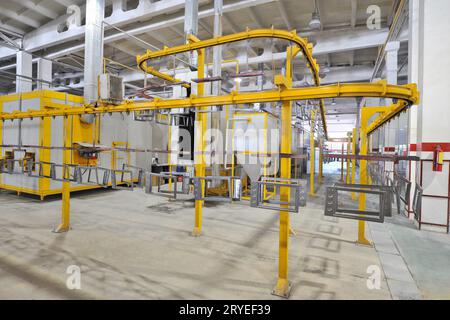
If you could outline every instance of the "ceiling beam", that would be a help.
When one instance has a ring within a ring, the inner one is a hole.
[[[34,19],[28,17],[23,15],[22,13],[18,13],[14,11],[4,7],[3,6],[0,10],[0,14],[8,18],[23,24],[30,26],[34,28],[38,28],[40,27],[40,23]]]
[[[108,47],[109,46],[118,50],[131,56],[136,57],[136,55],[140,54],[142,53],[138,50],[133,48],[126,44],[117,42],[113,42],[115,43],[108,43]]]
[[[179,36],[183,38],[185,37],[184,33],[182,31],[178,30],[176,26],[175,25],[167,27],[174,32]]]
[[[52,1],[66,7],[68,7],[73,4],[70,0],[50,0]]]
[[[32,11],[51,19],[55,19],[59,16],[58,13],[50,9],[46,6],[41,4],[40,3],[44,2],[42,1],[39,3],[34,3],[33,1],[29,0],[11,0],[23,6]]]
[[[223,14],[223,18],[224,20],[229,26],[233,33],[235,33],[239,32],[237,25],[232,22],[229,17],[225,14]]]
[[[23,45],[26,51],[31,52],[45,48],[48,50],[53,46],[75,40],[81,40],[84,36],[84,26],[74,27],[63,33],[58,33],[56,29],[56,25],[61,22],[57,20],[48,24],[25,35]],[[105,22],[115,26],[123,25],[160,15],[172,13],[177,10],[184,8],[185,0],[166,0],[152,3],[144,1],[145,5],[140,6],[135,9],[105,18]],[[151,21],[147,24],[143,24],[133,29],[127,30],[127,34],[136,35],[151,32],[179,24],[184,23],[184,10],[179,15],[175,15],[171,19],[170,16],[165,20],[156,22]],[[228,13],[254,6],[273,2],[276,0],[243,0],[238,2],[229,4],[223,6],[223,12]],[[56,57],[84,50],[84,42],[49,55],[49,57]],[[105,43],[120,40],[129,37],[122,33],[115,33],[104,38]],[[214,15],[214,8],[199,10],[199,19],[212,16]],[[13,57],[16,53],[0,49],[0,59]]]
[[[278,2],[277,0],[277,5],[280,12],[282,18],[288,30],[292,30],[293,29],[291,24],[290,21],[285,5],[283,1],[279,0]]]
[[[16,48],[19,49],[21,48],[19,43],[18,43],[10,38],[2,32],[0,30],[0,38],[3,39],[3,40],[11,45]]]
[[[248,10],[250,16],[255,23],[256,23],[258,29],[259,28],[263,28],[264,25],[257,15],[252,7],[249,7]]]
[[[1,31],[7,34],[18,38],[22,38],[25,33],[25,32],[23,29],[11,26],[4,22],[0,20],[0,31]]]
[[[209,27],[206,23],[206,22],[199,20],[198,19],[198,23],[212,38],[214,34],[213,33],[211,30],[212,28]]]
[[[365,28],[348,29],[348,28],[337,31],[323,31],[317,38],[317,43],[313,51],[314,56],[322,56],[330,53],[339,52],[348,52],[354,50],[377,47],[383,44],[388,34],[388,29],[374,30],[369,30]],[[257,64],[273,61],[285,60],[285,52],[270,54],[264,54],[260,56],[249,58],[249,63]],[[80,44],[75,48],[73,47],[56,52],[47,55],[48,58],[58,58],[83,49],[85,44]],[[226,14],[223,15],[224,20],[234,32],[238,32],[237,27],[228,18]],[[124,38],[120,37],[115,37],[113,42],[110,37],[105,37],[105,44],[113,43]],[[0,47],[0,52],[7,50],[12,51],[15,56],[16,50]],[[15,68],[14,64],[3,67],[1,69]],[[406,41],[408,37],[403,37],[400,41]],[[160,29],[155,26],[154,30]],[[172,25],[171,29],[176,28]],[[343,81],[342,78],[337,81]]]
[[[354,28],[356,27],[357,19],[357,15],[358,5],[357,0],[351,0],[351,20],[350,24],[352,28]]]

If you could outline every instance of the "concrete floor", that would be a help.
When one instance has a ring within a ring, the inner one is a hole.
[[[60,221],[60,199],[41,201],[0,191],[0,299],[280,299],[270,294],[277,276],[278,238],[278,212],[252,208],[245,202],[232,204],[206,204],[203,222],[204,234],[198,238],[190,236],[193,225],[194,210],[192,201],[175,202],[137,190],[133,192],[124,191],[101,190],[75,194],[71,200],[72,214],[72,230],[64,234],[55,234],[50,231]],[[450,285],[445,283],[435,287],[436,275],[427,275],[429,266],[437,268],[444,262],[448,269],[450,238],[446,235],[429,235],[425,231],[417,232],[407,224],[390,222],[382,226],[389,230],[384,234],[394,239],[395,246],[402,245],[397,255],[407,262],[407,268],[412,274],[413,287],[422,291],[418,294],[407,280],[396,285],[398,270],[389,270],[389,263],[380,257],[386,242],[382,231],[378,231],[375,248],[354,245],[357,232],[357,221],[323,217],[324,186],[300,213],[292,215],[292,226],[297,234],[290,239],[290,279],[293,285],[291,299],[335,299],[450,298]],[[71,264],[81,267],[81,290],[69,290],[66,286],[66,270]],[[367,289],[367,268],[372,265],[378,266],[382,271],[380,290]],[[425,247],[417,252],[413,249],[427,241],[433,244],[436,236],[443,244],[440,257],[435,264],[429,261],[423,264],[422,253],[430,260],[434,259],[433,253],[441,249]],[[337,177],[330,174],[325,183],[330,183]],[[369,227],[368,238],[373,236]],[[331,166],[330,173],[335,174]]]

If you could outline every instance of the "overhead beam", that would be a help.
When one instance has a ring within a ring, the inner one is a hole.
[[[277,5],[280,12],[282,18],[288,30],[292,30],[293,29],[291,24],[290,21],[285,5],[283,1],[279,0],[278,2],[277,0]]]
[[[351,0],[351,23],[350,23],[352,28],[354,28],[356,27],[357,19],[357,15],[358,5],[357,0]]]
[[[51,19],[55,19],[58,17],[58,13],[48,8],[48,6],[41,5],[40,3],[34,3],[33,1],[29,0],[11,0],[23,6],[32,11]]]
[[[11,26],[1,20],[0,21],[0,31],[4,32],[10,35],[20,38],[22,38],[25,33],[25,32],[23,29]]]
[[[52,1],[66,7],[68,7],[73,4],[70,0],[50,0]]]
[[[236,24],[233,23],[227,15],[223,14],[223,18],[224,20],[229,26],[233,33],[236,33],[241,31],[243,30],[239,30]]]
[[[258,29],[259,28],[267,27],[269,26],[264,26],[264,25],[260,19],[259,18],[254,11],[254,10],[251,6],[250,8],[249,6],[248,11],[250,15],[250,16],[255,23],[256,23]]]
[[[364,28],[349,29],[345,29],[321,32],[317,38],[317,43],[313,50],[314,54],[319,55],[330,53],[335,53],[368,48],[377,47],[385,42],[389,31],[387,28],[376,30],[369,30],[363,27]]]
[[[397,104],[391,106],[395,112],[400,112],[409,105],[417,104],[419,97],[416,85],[409,84],[404,86],[390,85],[383,81],[375,83],[369,83],[347,84],[343,83],[332,85],[316,87],[277,90],[255,93],[235,93],[219,96],[195,96],[187,98],[178,99],[158,100],[142,102],[127,103],[117,106],[101,106],[96,108],[88,107],[75,107],[51,102],[47,105],[50,109],[42,108],[44,109],[21,112],[0,113],[0,120],[61,116],[123,112],[145,110],[189,108],[197,108],[208,107],[212,105],[231,105],[251,103],[261,103],[320,99],[348,97],[378,97],[398,99]]]
[[[357,28],[353,30],[348,28],[340,31],[325,31],[320,34],[317,39],[317,43],[313,51],[314,56],[320,56],[336,52],[346,52],[354,50],[377,47],[383,44],[388,34],[388,29],[374,30],[368,30],[364,28]],[[273,54],[264,54],[260,56],[249,58],[249,63],[255,64],[262,63],[266,63],[272,61],[279,61],[285,59],[285,53],[277,53]],[[84,44],[77,45],[77,50],[74,50],[74,47],[46,55],[49,58],[56,58],[68,55],[73,52],[83,50]],[[227,15],[223,15],[224,20],[232,29],[233,33],[238,32],[237,27],[228,19]],[[111,35],[104,38],[105,44],[113,44],[118,43],[111,40]],[[0,48],[0,52],[6,50],[10,51],[15,55],[17,51],[9,48]],[[0,69],[5,70],[16,67],[12,64],[0,68]],[[407,41],[407,37],[401,37],[400,42]],[[341,78],[336,81],[345,81],[345,78]],[[159,30],[155,25],[153,30]],[[173,25],[171,29],[176,30]],[[224,64],[225,68],[229,64]],[[324,81],[329,81],[326,77]],[[361,79],[355,81],[363,81]]]
[[[108,43],[108,47],[109,46],[118,50],[129,55],[134,57],[139,54],[142,53],[136,49],[133,48],[128,45],[117,42],[113,42],[115,43]]]
[[[23,24],[25,24],[34,28],[38,28],[40,27],[40,23],[34,19],[28,17],[18,13],[14,11],[4,7],[2,7],[0,13],[4,16]]]
[[[211,32],[211,28],[207,25],[205,21],[203,21],[199,20],[198,22],[199,26],[201,26],[205,32],[206,32],[210,35],[208,36],[213,36],[213,32]]]
[[[327,75],[321,82],[323,85],[336,83],[337,82],[362,82],[367,81],[370,79],[372,72],[372,68],[368,66],[357,66],[353,67],[339,67],[331,68]],[[125,83],[143,80],[143,73],[139,71],[124,70],[120,75]],[[55,78],[82,78],[82,75],[78,73],[70,73],[60,76],[55,76]],[[252,85],[248,87],[241,87],[241,91],[247,90],[251,91],[259,89],[255,86]],[[304,84],[304,81],[294,81],[292,86],[298,87]],[[222,67],[231,67],[235,65],[235,62],[222,63]],[[267,90],[272,88],[271,83],[266,83],[266,86],[262,89]],[[83,81],[81,81],[77,84],[77,88],[83,87]],[[249,62],[250,62],[256,58],[249,58]],[[68,88],[59,88],[62,90],[66,90]]]
[[[84,37],[85,30],[84,26],[73,26],[67,31],[59,34],[56,29],[57,24],[62,22],[58,20],[49,23],[36,30],[25,35],[23,43],[24,49],[31,52],[45,48],[48,49],[59,44],[66,43]],[[114,26],[118,26],[128,24],[160,15],[172,13],[175,10],[184,8],[185,0],[167,0],[152,3],[145,1],[135,9],[124,12],[119,15],[115,15],[105,18],[105,22]],[[151,32],[176,25],[184,23],[184,12],[180,12],[178,16],[161,21],[148,23],[127,31],[128,34],[135,35]],[[277,0],[245,0],[234,3],[224,5],[223,10],[224,13],[237,11],[246,8],[276,1]],[[79,44],[54,53],[49,55],[49,57],[57,57],[84,50],[84,44]],[[120,40],[129,37],[122,33],[117,33],[104,38],[105,43]],[[199,19],[214,16],[214,8],[199,10]],[[13,57],[16,54],[10,50],[4,50],[0,47],[0,59]],[[200,3],[208,2],[206,0],[201,0]]]
[[[18,49],[20,49],[20,44],[10,38],[2,32],[0,30],[0,38],[14,47]]]

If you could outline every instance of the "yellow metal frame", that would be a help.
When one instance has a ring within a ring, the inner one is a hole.
[[[320,68],[312,54],[313,49],[313,45],[305,39],[298,36],[296,30],[290,31],[271,29],[261,29],[251,30],[247,28],[246,32],[237,33],[229,35],[216,37],[211,39],[201,41],[193,35],[188,35],[189,43],[172,48],[164,47],[163,50],[155,51],[148,50],[144,55],[139,55],[136,57],[138,65],[144,72],[152,74],[157,77],[172,82],[178,82],[178,80],[171,77],[156,70],[148,65],[148,60],[197,50],[224,44],[241,41],[249,39],[264,38],[270,38],[283,39],[295,44],[292,48],[292,58],[301,52],[306,59],[306,63],[312,74],[316,86],[320,86],[320,79],[319,74]],[[325,108],[322,100],[320,100],[320,108],[325,137],[327,137],[327,128],[325,114]]]
[[[195,162],[195,177],[205,177],[205,166],[204,151],[206,144],[204,137],[204,133],[206,132],[207,120],[207,114],[204,112],[198,112],[196,115],[196,124],[198,127],[195,131],[195,138],[196,152],[195,156],[197,159]],[[202,232],[202,216],[203,200],[195,200],[195,213],[194,228],[192,232],[192,236],[200,236]],[[205,74],[205,49],[200,49],[197,50],[198,59],[197,74],[198,79],[203,79]],[[197,83],[197,96],[202,97],[204,94],[204,83]],[[190,43],[200,42],[197,38],[190,36],[188,39]],[[205,192],[205,182],[203,179],[202,184],[202,192]],[[200,111],[207,109],[205,108],[200,108]]]
[[[204,83],[197,83],[197,94],[188,98],[167,100],[157,99],[139,103],[128,101],[119,106],[103,105],[96,107],[92,106],[74,107],[49,101],[45,101],[43,110],[5,113],[1,112],[0,120],[64,116],[64,146],[70,147],[70,117],[85,114],[96,114],[145,110],[180,108],[196,108],[203,110],[212,105],[216,106],[272,102],[282,101],[281,119],[282,125],[281,153],[292,154],[292,131],[291,124],[292,102],[298,100],[319,99],[321,116],[326,138],[327,132],[323,102],[323,98],[354,97],[379,97],[399,99],[396,110],[404,108],[409,105],[417,103],[419,96],[416,85],[388,85],[385,80],[376,83],[342,84],[320,86],[319,67],[312,55],[312,45],[297,35],[295,31],[291,32],[272,29],[250,30],[240,33],[202,41],[191,35],[188,38],[189,44],[154,52],[148,51],[145,55],[137,57],[139,67],[148,73],[172,82],[179,80],[158,72],[147,65],[147,60],[190,51],[196,51],[198,55],[198,79],[204,78],[205,70],[205,49],[209,47],[252,38],[275,38],[287,40],[295,45],[287,47],[286,58],[286,76],[276,75],[273,81],[279,89],[255,93],[241,93],[233,92],[227,95],[204,97]],[[290,198],[290,187],[281,186],[280,193],[279,242],[279,255],[278,278],[272,294],[285,297],[289,296],[291,286],[288,280],[288,255],[289,237],[291,233],[289,212],[283,210],[289,206]],[[292,59],[301,51],[313,75],[317,87],[299,88],[292,88]],[[196,117],[197,128],[195,137],[196,145],[195,177],[205,177],[205,165],[204,156],[205,142],[203,136],[206,130],[206,112],[197,112]],[[61,223],[56,231],[61,233],[70,229],[70,182],[63,182],[62,216]],[[192,235],[199,236],[202,232],[202,200],[195,200],[195,220]],[[291,157],[281,158],[281,178],[291,179]],[[359,221],[358,243],[369,244],[364,234],[365,222]],[[367,131],[362,131],[362,154],[367,152]],[[71,151],[65,148],[63,163],[67,164],[71,163]],[[366,180],[366,163],[361,168],[360,179],[362,183]],[[311,189],[314,193],[314,164],[311,164]],[[363,112],[362,127],[367,128],[367,112]],[[312,131],[311,157],[314,161],[314,135]],[[365,199],[360,196],[360,209],[365,206]],[[314,110],[313,123],[316,117]]]
[[[69,230],[70,226],[70,182],[65,180],[62,184],[62,201],[61,222],[59,226],[55,230],[56,233],[65,232]],[[69,117],[64,117],[63,124],[63,133],[64,147],[68,149],[63,150],[63,165],[71,164],[71,155],[72,153],[70,149],[71,145],[71,135],[72,127],[71,122]]]
[[[352,155],[356,155],[356,149],[358,140],[356,127],[352,131]],[[356,176],[356,160],[354,157],[351,162],[352,162],[351,175],[351,183],[354,184],[355,184]],[[352,200],[356,200],[356,195],[353,191],[351,194],[351,196]]]
[[[368,135],[372,133],[377,129],[399,114],[400,113],[406,110],[409,106],[409,104],[405,101],[399,101],[395,104],[392,104],[392,105],[388,107],[387,111],[378,117],[368,126],[366,130]],[[420,98],[418,93],[417,92],[416,103],[418,103],[419,99]]]
[[[62,108],[68,108],[73,106],[57,104],[54,100],[63,100],[72,103],[83,104],[83,98],[79,96],[48,90],[36,90],[36,91],[0,96],[0,115],[2,111],[4,103],[16,101],[20,99],[24,100],[39,99],[39,111],[56,111]],[[41,200],[50,195],[62,194],[63,188],[51,188],[50,178],[39,178],[38,186],[36,189],[26,188],[8,184],[4,184],[0,173],[0,188],[16,192],[19,194],[24,193],[39,196]],[[52,142],[51,140],[52,128],[52,117],[41,117],[39,125],[39,147],[50,147]],[[77,122],[72,133],[73,141],[85,141],[85,138],[89,140],[92,135],[92,131],[89,125],[85,125]],[[51,162],[51,150],[47,148],[39,148],[39,160],[43,162]],[[78,191],[98,188],[94,186],[71,186],[71,191]],[[50,166],[43,166],[43,173],[48,176],[50,173]],[[0,140],[3,141],[3,121],[0,121]],[[0,146],[0,158],[2,153]],[[78,119],[77,115],[74,119]]]
[[[315,196],[315,136],[314,138],[315,132],[316,110],[312,110],[311,113],[311,118],[310,139],[310,190],[309,195],[311,196]]]
[[[361,109],[361,119],[360,136],[361,140],[360,155],[367,155],[368,149],[368,122],[371,117],[379,112],[382,115],[379,117],[384,117],[392,111],[392,107],[365,107]],[[365,234],[365,221],[358,221],[358,236],[357,243],[363,245],[372,245],[370,241],[366,239]],[[360,160],[360,165],[359,176],[360,184],[368,184],[367,169],[367,160]],[[363,193],[359,193],[359,210],[365,210],[366,202],[366,195]]]
[[[291,286],[288,279],[288,259],[289,237],[292,232],[290,226],[290,214],[287,210],[290,202],[290,187],[280,187],[280,201],[286,204],[280,204],[280,208],[286,210],[279,213],[279,257],[278,278],[273,291],[274,295],[285,297],[289,297]],[[292,101],[284,101],[281,113],[281,154],[292,154],[292,127],[291,123],[292,115]],[[286,90],[292,87],[292,69],[293,47],[288,47],[286,61],[286,73],[285,77],[280,76],[276,76],[275,82],[279,87],[281,91]],[[281,168],[280,177],[284,179],[291,179],[291,157],[280,158]]]
[[[350,184],[351,180],[350,163],[350,158],[347,158],[346,161],[346,178],[345,180],[347,184]],[[352,132],[349,132],[348,135],[347,148],[346,152],[348,157],[351,153],[352,139]]]
[[[3,121],[0,121],[0,155],[0,159],[3,159],[3,147],[2,149],[1,145],[3,145]],[[3,103],[0,103],[0,114],[3,113]],[[0,173],[0,188],[3,183],[2,173],[1,175]]]
[[[318,180],[319,184],[322,184],[323,174],[323,140],[321,139],[319,139],[319,167]]]
[[[380,81],[376,83],[363,83],[339,84],[316,87],[286,89],[282,90],[266,91],[258,93],[237,93],[233,92],[228,95],[202,97],[193,95],[189,98],[164,100],[160,99],[155,99],[154,101],[138,102],[129,101],[121,105],[116,106],[110,105],[101,106],[96,108],[91,106],[75,107],[69,106],[63,104],[48,102],[45,107],[54,108],[50,110],[39,110],[24,112],[0,113],[0,120],[6,120],[45,117],[73,115],[130,112],[134,111],[163,109],[184,108],[196,108],[207,107],[213,105],[226,105],[256,103],[271,102],[283,102],[301,100],[319,99],[345,97],[378,97],[400,99],[411,105],[416,104],[418,100],[418,92],[415,84],[403,85],[387,85],[385,81]]]

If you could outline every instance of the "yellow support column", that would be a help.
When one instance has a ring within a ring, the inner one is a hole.
[[[352,132],[352,155],[355,156],[356,154],[356,149],[358,138],[356,135],[356,128],[354,128]],[[356,178],[356,159],[354,158],[350,161],[352,162],[351,175],[351,184],[355,184]],[[353,191],[351,195],[352,200],[356,200],[356,195]]]
[[[341,177],[341,182],[344,182],[344,158],[342,157],[341,160],[341,173],[340,171]],[[344,143],[342,143],[341,151],[341,155],[343,156],[344,154]]]
[[[311,113],[311,118],[310,139],[310,192],[309,194],[314,197],[315,193],[314,179],[315,175],[315,139],[314,141],[315,126],[316,110],[312,110]]]
[[[283,208],[288,208],[290,200],[290,187],[280,187],[280,201],[285,204],[280,204],[279,237],[279,256],[278,279],[274,288],[272,294],[283,297],[288,298],[291,290],[291,285],[288,280],[288,255],[289,235],[294,233],[290,227],[290,213],[287,211],[283,211]],[[291,120],[292,114],[292,102],[283,102],[281,114],[281,153],[286,154],[292,154],[291,146],[292,134]],[[292,47],[287,47],[286,77],[278,76],[274,79],[280,90],[290,89],[292,85],[292,58],[293,54]],[[280,159],[281,167],[280,176],[284,179],[291,179],[291,158],[284,157]]]
[[[319,168],[318,181],[320,185],[322,183],[323,173],[323,141],[321,138],[319,145]]]
[[[350,160],[348,157],[346,160],[346,183],[349,184],[350,184]],[[347,150],[347,156],[349,156],[351,152],[351,148],[352,134],[351,132],[348,133]]]
[[[368,121],[374,114],[379,113],[383,113],[389,111],[391,107],[366,107],[361,109],[361,121],[360,136],[361,140],[360,147],[360,155],[367,155],[368,146],[367,135]],[[357,243],[363,245],[372,245],[370,241],[366,239],[365,234],[365,221],[358,221],[358,238]],[[360,160],[359,176],[360,184],[364,185],[368,183],[367,174],[367,160]],[[365,210],[366,195],[363,193],[359,193],[359,210]]]
[[[1,145],[2,145],[4,140],[3,139],[3,126],[4,122],[2,119],[0,122],[0,155],[0,159],[2,159],[3,155],[3,151]],[[0,102],[0,115],[3,111],[3,102]],[[2,175],[0,172],[0,186],[3,182],[2,179]]]
[[[40,120],[40,125],[39,134],[40,146],[45,147],[51,147],[51,131],[52,117],[45,117]],[[42,194],[50,190],[50,178],[39,178],[39,185],[40,199],[44,201],[44,197]],[[51,158],[51,149],[39,149],[39,161],[44,162],[50,162]],[[47,165],[43,167],[43,173],[46,177],[50,175],[50,166]],[[47,98],[41,98],[41,109],[46,110],[44,106]]]
[[[69,231],[70,227],[70,182],[62,182],[62,205],[61,224],[56,228],[54,232],[60,233]],[[71,160],[71,122],[70,124],[71,117],[65,116],[63,119],[63,132],[64,147],[63,154],[63,165],[70,164]]]
[[[169,171],[170,175],[172,173],[172,169],[171,160],[172,152],[171,148],[172,148],[171,144],[172,134],[172,118],[170,114],[168,116],[168,151],[169,151],[167,159],[168,159],[168,163]],[[168,184],[168,191],[171,192],[172,190],[172,179],[169,179]]]
[[[205,165],[203,152],[205,147],[204,135],[206,131],[207,117],[205,112],[196,112],[196,122],[197,128],[195,129],[196,149],[194,158],[195,160],[195,177],[205,177]],[[202,232],[202,216],[203,200],[195,200],[195,222],[192,234],[194,236],[200,236]],[[205,53],[205,49],[197,50],[198,56],[198,76],[197,74],[198,79],[204,78]],[[197,83],[197,96],[204,96],[204,83]],[[205,187],[204,183],[203,181],[202,186],[203,193]],[[189,37],[190,41],[195,41],[193,37]],[[198,109],[199,111],[206,110],[203,107]]]
[[[367,245],[371,246],[372,245],[370,241],[366,239],[365,234],[365,228],[366,224],[365,221],[358,221],[358,238],[357,243],[363,245]],[[361,135],[361,144],[360,155],[367,155],[367,136],[365,127],[363,123],[360,131]],[[367,160],[361,160],[360,163],[360,173],[359,171],[360,179],[360,184],[367,184]],[[363,193],[359,193],[359,210],[364,210],[365,208],[366,195]]]

